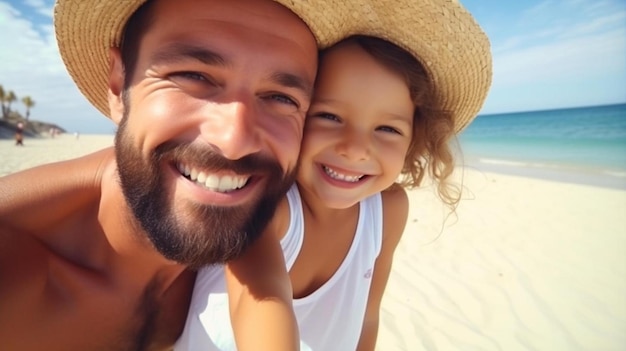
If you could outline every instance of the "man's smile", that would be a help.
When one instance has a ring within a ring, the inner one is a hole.
[[[179,161],[176,166],[179,172],[188,179],[210,190],[223,193],[234,191],[243,188],[247,183],[251,176],[217,174],[207,170],[200,170],[192,166],[189,166]]]

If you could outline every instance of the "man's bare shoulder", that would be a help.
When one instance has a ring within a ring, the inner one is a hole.
[[[0,317],[0,338],[5,349],[36,350],[92,350],[96,349],[127,350],[147,350],[156,345],[172,345],[182,330],[194,280],[194,274],[181,274],[174,282],[162,283],[158,272],[143,269],[145,256],[132,255],[134,265],[112,248],[99,218],[103,183],[115,181],[114,151],[109,149],[77,159],[42,166],[0,178]]]
[[[110,148],[80,158],[43,165],[5,176],[0,178],[0,226],[7,227],[12,227],[30,231],[37,228],[32,226],[44,225],[58,217],[66,215],[80,207],[84,207],[90,201],[98,201],[102,176],[106,169],[114,166],[114,150]]]

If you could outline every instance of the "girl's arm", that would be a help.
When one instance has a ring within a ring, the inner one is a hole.
[[[281,351],[298,351],[300,342],[298,328],[292,304],[292,289],[279,240],[271,230],[266,230],[262,235],[239,259],[229,262],[226,266],[225,272],[228,291],[230,315],[237,349],[241,351]]]
[[[379,315],[382,298],[388,281],[392,266],[393,255],[404,231],[408,215],[409,202],[406,192],[403,188],[397,187],[383,192],[382,191],[383,209],[383,237],[381,251],[376,261],[371,285],[361,334],[357,350],[360,351],[374,351],[376,343],[379,325]]]

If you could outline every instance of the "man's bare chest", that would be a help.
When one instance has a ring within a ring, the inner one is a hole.
[[[166,349],[171,346],[182,331],[194,280],[183,277],[165,293],[153,282],[137,276],[138,283],[122,282],[113,278],[106,272],[97,272],[74,265],[52,254],[44,248],[18,240],[13,250],[8,250],[6,246],[0,249],[0,338],[3,342],[3,349],[12,350],[148,350]]]

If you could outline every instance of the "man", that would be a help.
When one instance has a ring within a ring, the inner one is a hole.
[[[263,228],[279,199],[292,183],[306,111],[309,105],[316,69],[317,46],[313,34],[300,18],[277,2],[254,0],[159,0],[140,6],[142,1],[59,0],[55,8],[55,27],[60,50],[69,72],[88,99],[119,125],[115,147],[82,158],[35,168],[0,179],[0,339],[3,350],[146,350],[169,349],[182,331],[193,285],[194,273],[186,268],[222,262],[238,256]]]

